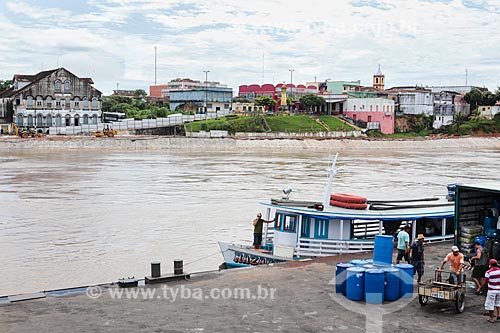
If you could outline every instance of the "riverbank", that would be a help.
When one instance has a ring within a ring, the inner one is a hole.
[[[48,136],[41,138],[29,138],[23,139],[15,137],[0,137],[0,150],[19,149],[107,149],[130,150],[155,150],[172,149],[195,150],[215,150],[236,149],[240,150],[251,149],[267,149],[271,148],[288,149],[340,150],[349,149],[431,149],[500,148],[500,137],[459,137],[449,138],[435,137],[404,139],[343,138],[332,139],[318,138],[297,138],[293,139],[273,138],[241,138],[237,137],[219,138],[198,138],[176,137],[142,136],[119,136],[112,138],[104,138],[73,136]]]
[[[214,332],[269,332],[273,331],[296,332],[365,332],[365,314],[371,317],[383,314],[381,324],[372,332],[455,332],[459,326],[462,331],[495,332],[500,328],[500,322],[493,324],[488,323],[484,314],[484,297],[474,295],[474,289],[467,289],[464,314],[456,314],[452,303],[439,303],[431,299],[426,307],[421,307],[416,297],[388,304],[367,306],[362,302],[355,302],[353,309],[350,301],[336,294],[334,280],[336,262],[345,262],[355,258],[369,258],[373,253],[367,253],[330,257],[304,262],[297,262],[217,272],[193,277],[190,281],[171,282],[166,285],[150,285],[138,288],[120,289],[114,284],[92,289],[92,293],[78,292],[61,295],[54,295],[41,299],[11,303],[0,303],[0,326],[3,332],[102,332],[160,331],[181,332],[189,331]],[[434,270],[449,251],[451,242],[426,245],[426,262],[424,280],[430,279]],[[248,294],[234,294],[246,288],[250,289]],[[118,297],[119,291],[128,290],[129,298],[125,292]]]

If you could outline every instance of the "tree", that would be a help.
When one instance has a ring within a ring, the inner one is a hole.
[[[460,126],[466,121],[466,117],[462,112],[458,112],[454,114],[453,119],[451,125],[451,131],[453,131],[453,127],[456,127],[457,135],[460,135]]]
[[[146,97],[147,96],[147,92],[146,94],[145,90],[141,89],[136,89],[134,92],[134,98],[137,99],[142,99]]]
[[[9,89],[13,82],[12,80],[0,80],[0,92],[4,92],[2,91]]]
[[[299,99],[299,102],[310,111],[314,107],[318,107],[326,105],[326,102],[324,98],[315,94],[306,94]]]
[[[495,105],[496,101],[500,100],[500,89],[493,93],[487,90],[481,90],[474,87],[472,90],[464,95],[464,100],[471,105],[471,110],[475,110],[479,105],[490,106]]]
[[[272,109],[275,107],[276,103],[276,101],[271,97],[267,95],[259,97],[258,96],[255,100],[255,105],[259,106],[263,106],[266,107],[271,110]]]

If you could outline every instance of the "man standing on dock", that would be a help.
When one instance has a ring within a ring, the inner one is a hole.
[[[423,234],[419,234],[416,241],[410,246],[411,257],[411,263],[414,267],[414,276],[416,272],[418,276],[417,284],[420,284],[422,277],[424,273],[424,236]]]
[[[405,259],[408,264],[409,262],[409,254],[408,256],[409,248],[409,232],[410,228],[407,224],[403,229],[403,230],[398,233],[397,238],[398,241],[397,246],[397,258],[396,262],[398,265],[403,257]]]
[[[274,222],[274,219],[269,221],[262,219],[262,214],[258,213],[256,218],[253,220],[254,232],[254,238],[253,245],[255,249],[259,249],[262,242],[263,223],[270,223]]]
[[[481,286],[481,289],[487,285],[487,295],[485,303],[485,308],[489,313],[489,317],[488,321],[491,323],[494,323],[496,319],[500,319],[500,268],[496,259],[491,259],[489,262],[489,269],[486,273]],[[495,318],[495,307],[497,311],[496,318]]]

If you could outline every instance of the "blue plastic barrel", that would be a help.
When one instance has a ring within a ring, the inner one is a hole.
[[[369,269],[365,271],[365,297],[366,303],[373,304],[382,304],[384,300],[385,279],[384,274],[384,269]]]
[[[345,296],[346,296],[346,285],[347,271],[346,273],[347,268],[353,267],[353,265],[349,263],[337,263],[336,268],[336,277],[335,281],[336,289],[336,293],[340,293]]]
[[[355,266],[359,266],[361,267],[369,263],[366,260],[362,259],[352,259],[354,260],[350,260],[350,263]]]
[[[385,281],[384,300],[389,301],[394,301],[399,299],[400,280],[399,276],[400,270],[391,266],[390,268],[384,269],[385,273]]]
[[[346,293],[346,297],[351,300],[359,301],[364,300],[365,289],[364,286],[364,279],[365,269],[361,267],[351,267],[347,269]]]
[[[486,236],[477,236],[474,238],[474,242],[479,242],[481,246],[484,246],[485,243],[487,238]]]
[[[399,269],[400,269],[399,276],[399,293],[400,297],[412,297],[413,293],[413,281],[414,283],[413,274],[414,269],[413,265],[409,264],[398,264],[394,266]]]
[[[369,259],[363,259],[369,264],[373,264],[373,258],[367,258]]]
[[[492,229],[496,229],[496,220],[492,217],[485,217],[484,220],[484,230]]]
[[[375,235],[373,263],[381,265],[388,265],[392,264],[392,259],[394,243],[394,239],[393,236],[383,235]]]

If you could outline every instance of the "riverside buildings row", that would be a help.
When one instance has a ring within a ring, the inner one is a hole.
[[[368,129],[377,129],[386,134],[394,133],[396,115],[407,114],[417,115],[422,114],[435,116],[434,128],[438,128],[451,123],[454,114],[460,112],[466,115],[470,113],[470,107],[462,97],[474,87],[468,86],[459,87],[455,86],[429,87],[409,86],[385,88],[385,75],[381,72],[380,65],[377,72],[373,77],[372,87],[362,86],[360,81],[341,81],[309,82],[305,84],[259,84],[240,85],[237,93],[238,97],[247,99],[249,103],[233,103],[233,90],[220,82],[185,79],[175,79],[163,85],[150,86],[148,99],[168,102],[171,110],[187,110],[201,113],[223,111],[247,112],[264,111],[272,113],[285,109],[293,113],[305,111],[298,101],[306,94],[317,94],[325,99],[326,104],[313,110],[317,114],[337,115]],[[46,130],[51,127],[100,125],[102,116],[101,103],[101,92],[93,87],[93,81],[89,78],[80,78],[63,68],[59,68],[32,75],[14,75],[12,87],[0,93],[0,125],[2,130],[12,122],[19,126]],[[264,110],[254,104],[256,97],[269,96],[278,102],[273,110]],[[291,105],[281,106],[280,100],[283,91],[291,101]],[[118,94],[133,96],[135,90],[119,90]],[[483,110],[490,115],[499,111],[494,107]]]

